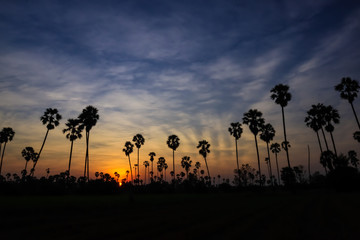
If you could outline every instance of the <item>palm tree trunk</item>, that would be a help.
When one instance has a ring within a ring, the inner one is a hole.
[[[86,150],[85,163],[84,174],[84,178],[86,178],[88,165],[87,163],[88,159],[88,150],[89,140],[89,136],[88,138],[89,133],[90,132],[86,131]]]
[[[68,178],[70,176],[70,172],[71,162],[72,157],[73,145],[73,139],[71,142],[71,146],[69,159],[68,172]]]
[[[145,176],[145,186],[146,184],[146,166],[145,168],[144,174]]]
[[[356,113],[352,102],[350,102],[354,115],[356,119],[356,121],[358,125],[358,126],[360,130],[360,124]]]
[[[279,173],[279,169],[278,162],[277,153],[275,153],[276,161],[277,168],[278,182],[279,186],[281,183],[280,174]]]
[[[240,172],[239,167],[238,154],[237,139],[235,138],[236,152],[237,167],[239,179],[239,187],[240,185]]]
[[[257,138],[255,134],[254,133],[255,141],[256,149],[258,162],[259,178],[259,182],[260,186],[262,186],[261,175],[260,160],[258,147]]]
[[[285,120],[284,111],[284,107],[282,107],[282,112],[283,126],[284,134],[285,144],[287,144],[287,138],[286,131]],[[290,163],[288,149],[287,145],[285,149],[287,158],[288,166],[290,168],[291,168]]]
[[[31,176],[35,175],[34,174],[35,169],[36,166],[39,159],[45,143],[49,132],[49,130],[48,128],[45,136],[41,147],[36,160],[34,163],[33,169],[34,169],[33,173],[32,171],[31,173]]]
[[[137,149],[138,151],[136,152],[138,152],[137,156],[138,154],[137,159],[137,165],[138,163],[137,170],[138,174],[137,175],[137,184],[140,185],[139,176],[140,178],[139,169],[140,171],[139,157],[139,148]],[[136,175],[136,172],[135,173]]]
[[[0,176],[1,174],[2,169],[3,159],[4,155],[7,142],[5,142],[2,153],[1,157],[0,170]]]
[[[174,154],[174,148],[173,151],[173,166],[174,180],[175,183],[175,174],[176,176],[175,171],[175,167]]]
[[[311,179],[310,162],[310,148],[308,144],[307,148],[308,146],[308,168],[309,180],[309,184]]]
[[[269,162],[270,174],[271,185],[273,186],[272,173],[271,163],[270,156],[269,146],[268,142],[266,142],[267,144],[267,149]]]
[[[133,179],[132,168],[131,164],[130,155],[128,155],[129,163],[130,167],[131,179],[133,185]]]
[[[325,143],[327,151],[329,151],[329,149],[326,138],[323,128],[322,126],[321,129]]]
[[[90,130],[88,134],[87,147],[87,179],[89,182],[89,143],[90,139],[89,141],[90,135]]]
[[[323,152],[320,139],[318,132],[317,130],[316,132],[318,141],[321,154]]]
[[[337,156],[337,152],[334,140],[332,132],[330,132],[330,134],[333,146],[335,154],[335,156]]]
[[[204,157],[205,162],[208,174],[209,180],[210,178],[210,182],[211,184],[211,179],[209,170],[207,162],[206,157]]]
[[[26,171],[27,167],[28,161],[26,161],[24,170]]]

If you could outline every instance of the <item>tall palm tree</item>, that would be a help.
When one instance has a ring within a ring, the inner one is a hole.
[[[152,170],[151,171],[151,180],[153,177],[153,172],[154,174],[153,169],[153,164],[154,158],[156,155],[156,153],[155,152],[151,152],[149,153],[151,165]]]
[[[289,91],[289,86],[281,84],[277,84],[270,92],[272,93],[271,95],[271,99],[275,100],[275,103],[280,105],[282,110],[282,115],[284,134],[284,141],[288,143],[287,139],[285,122],[284,107],[286,107],[288,103],[291,99],[291,94],[287,91]],[[288,167],[291,168],[290,163],[288,148],[285,149],[286,152]]]
[[[38,154],[38,159],[34,162],[33,169],[31,172],[31,175],[33,175],[35,171],[35,168],[37,164],[41,154],[47,138],[49,131],[52,130],[60,124],[60,120],[62,119],[62,116],[59,114],[57,109],[55,108],[47,108],[43,115],[40,119],[43,125],[46,125],[47,130],[41,147]]]
[[[69,158],[68,171],[67,173],[69,178],[70,174],[70,171],[72,155],[73,147],[73,142],[77,139],[81,139],[82,137],[82,133],[81,135],[82,129],[79,127],[80,121],[79,119],[68,119],[68,122],[64,125],[66,125],[66,128],[62,130],[64,134],[67,133],[66,136],[66,138],[70,140],[71,144],[70,154]]]
[[[260,159],[258,147],[257,138],[257,134],[259,133],[263,126],[265,121],[263,117],[262,119],[262,113],[256,109],[251,109],[246,113],[244,113],[243,122],[243,124],[245,124],[249,126],[250,131],[254,134],[258,163],[259,177],[259,182],[261,186],[261,174]]]
[[[168,138],[167,143],[168,147],[172,149],[173,151],[173,165],[174,179],[175,182],[176,171],[175,173],[175,166],[174,153],[179,146],[180,144],[180,138],[179,140],[178,136],[174,135],[170,135]]]
[[[123,150],[124,153],[125,151],[125,155],[128,156],[129,164],[130,166],[131,178],[132,184],[133,182],[133,177],[131,164],[130,155],[133,151],[133,149],[134,145],[129,141],[128,140],[125,144],[125,146]]]
[[[25,147],[22,151],[21,153],[25,160],[26,161],[23,174],[23,178],[26,175],[27,171],[27,165],[30,160],[34,161],[35,160],[36,162],[37,156],[38,154],[36,153],[32,147]]]
[[[318,131],[321,129],[321,120],[317,118],[319,117],[319,116],[317,112],[316,107],[315,105],[312,105],[312,108],[308,111],[307,112],[308,115],[305,118],[305,122],[307,127],[311,128],[316,133],[320,150],[320,153],[324,152],[323,151],[319,135]]]
[[[241,123],[237,122],[233,123],[230,123],[231,127],[228,128],[228,130],[230,133],[230,135],[234,136],[235,140],[236,152],[237,172],[238,172],[239,178],[240,180],[240,170],[239,166],[238,155],[237,140],[240,139],[241,135],[243,131],[242,126],[241,128]],[[240,186],[240,182],[239,180],[239,184]]]
[[[139,149],[140,149],[142,145],[144,145],[145,140],[143,136],[140,134],[136,134],[133,138],[133,140],[132,140],[135,144],[135,145],[137,148],[137,156],[138,154],[137,163],[138,167],[137,170],[138,172],[137,177],[137,181],[139,185],[139,179],[140,175],[139,170],[140,170],[139,157]],[[136,175],[136,171],[135,169],[135,173]]]
[[[339,92],[340,92],[340,97],[343,99],[348,100],[348,101],[350,104],[353,112],[359,129],[360,129],[360,124],[356,113],[354,108],[353,103],[355,99],[356,98],[360,88],[359,83],[358,81],[349,77],[344,77],[343,79],[342,77],[341,83],[335,86],[335,90]]]
[[[149,165],[149,161],[144,161],[143,164],[145,168],[145,186],[146,184],[146,172],[150,164]]]
[[[187,179],[189,179],[188,174],[189,171],[191,166],[192,160],[191,161],[189,156],[184,156],[181,161],[181,166],[185,169],[186,173]]]
[[[8,127],[5,128],[4,127],[0,134],[1,136],[1,140],[4,144],[5,143],[2,151],[0,167],[0,175],[1,175],[3,160],[6,147],[7,143],[8,142],[12,141],[14,137],[15,133],[12,128]]]
[[[85,108],[79,116],[80,124],[80,128],[81,130],[85,128],[86,136],[86,154],[85,159],[84,176],[88,181],[89,179],[89,147],[90,131],[96,124],[99,119],[98,109],[90,105]]]
[[[278,143],[274,143],[272,144],[271,144],[270,148],[273,154],[274,152],[275,156],[277,169],[278,181],[279,185],[280,183],[280,179],[281,181],[280,176],[279,170],[278,159],[277,154],[281,151],[280,144]]]
[[[211,179],[209,170],[206,158],[208,153],[210,153],[209,147],[210,149],[210,144],[205,140],[201,140],[203,141],[199,141],[199,143],[197,147],[197,148],[201,148],[199,150],[199,154],[202,155],[205,161],[206,166],[207,170],[210,183],[211,183]]]
[[[330,105],[328,106],[326,106],[324,110],[324,119],[326,122],[325,130],[330,133],[331,138],[334,150],[335,155],[337,156],[337,152],[333,136],[332,132],[334,131],[334,127],[332,123],[337,124],[340,122],[340,116],[337,110],[335,109]]]
[[[275,135],[275,130],[271,124],[267,124],[263,126],[261,130],[260,139],[266,142],[268,155],[268,161],[270,173],[270,178],[272,186],[273,184],[272,175],[272,171],[270,155],[269,146],[270,141],[272,141]]]

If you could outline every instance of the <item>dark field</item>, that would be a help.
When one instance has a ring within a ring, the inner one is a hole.
[[[0,219],[1,239],[141,239],[284,239],[360,239],[360,193],[312,192],[283,193],[279,192],[260,192],[256,193],[186,194],[134,195],[134,202],[129,202],[129,195],[77,196],[1,196],[1,210]]]

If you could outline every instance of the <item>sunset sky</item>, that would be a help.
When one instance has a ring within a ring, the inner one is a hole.
[[[60,126],[50,132],[36,170],[36,176],[46,175],[45,169],[50,167],[52,175],[66,170],[70,151],[70,143],[62,132],[67,118],[76,118],[85,106],[92,105],[99,110],[100,119],[90,134],[90,175],[93,179],[95,170],[112,173],[117,170],[123,179],[128,168],[128,161],[121,149],[137,132],[144,136],[145,144],[140,150],[141,167],[151,151],[166,158],[170,171],[172,167],[172,150],[166,146],[167,137],[175,133],[180,139],[180,146],[176,152],[177,170],[180,170],[180,158],[188,154],[194,163],[198,161],[206,167],[196,148],[198,141],[205,139],[211,144],[208,162],[211,174],[233,178],[233,171],[236,167],[234,138],[227,131],[231,122],[242,121],[243,113],[254,107],[262,112],[266,122],[272,124],[278,132],[274,140],[280,143],[283,139],[281,108],[270,99],[270,89],[279,83],[288,84],[293,97],[285,109],[288,138],[291,144],[290,159],[293,165],[307,165],[307,144],[311,150],[312,170],[324,171],[319,163],[319,151],[315,133],[304,125],[305,114],[312,104],[321,103],[334,106],[341,115],[340,124],[336,126],[334,136],[339,152],[346,153],[351,149],[360,152],[359,145],[351,136],[357,130],[354,116],[347,101],[341,99],[333,87],[345,76],[360,80],[360,3],[356,1],[189,1],[0,1],[0,128],[12,127],[16,133],[13,141],[7,145],[2,172],[20,173],[25,163],[20,150],[29,145],[39,152],[46,130],[39,120],[46,108],[57,108],[63,117]],[[257,167],[254,138],[245,124],[244,132],[239,142],[239,161]],[[84,171],[85,139],[75,141],[71,173],[78,177]],[[266,144],[259,140],[262,169],[265,174]],[[286,166],[286,156],[283,150],[279,156],[280,167]],[[360,104],[358,98],[353,104],[360,115]],[[136,150],[131,156],[134,164],[136,159]]]

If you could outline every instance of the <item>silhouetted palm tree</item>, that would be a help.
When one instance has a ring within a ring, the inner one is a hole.
[[[137,160],[138,168],[138,172],[137,176],[138,182],[139,184],[139,179],[140,175],[139,170],[140,170],[139,159],[139,149],[140,149],[142,145],[144,145],[145,140],[143,136],[140,134],[136,134],[133,138],[133,140],[132,140],[135,144],[135,145],[137,148],[137,153],[138,157]],[[135,173],[136,175],[136,172]]]
[[[332,132],[334,131],[334,127],[332,123],[337,124],[338,124],[340,120],[340,116],[337,110],[335,109],[330,105],[324,108],[324,119],[326,122],[325,130],[330,133],[330,134],[332,141],[335,154],[337,157],[337,152],[333,136]]]
[[[146,172],[149,166],[149,161],[144,161],[143,164],[145,168],[145,186],[146,184]]]
[[[323,126],[326,126],[325,115],[326,111],[326,107],[321,103],[316,104],[318,105],[312,105],[311,109],[307,112],[308,114],[308,116],[313,116],[314,120],[315,121],[316,121],[318,127],[320,127],[324,140],[327,152],[328,150],[329,152],[329,148],[325,134]]]
[[[210,153],[209,147],[210,149],[210,144],[205,140],[201,140],[203,141],[199,141],[199,143],[197,147],[198,148],[200,148],[199,153],[201,155],[204,157],[205,162],[208,174],[209,180],[211,181],[210,173],[209,170],[206,158],[208,153]]]
[[[25,160],[26,161],[23,174],[23,178],[26,175],[27,171],[27,165],[30,160],[35,161],[36,161],[37,157],[38,154],[36,153],[32,147],[25,147],[22,151],[21,153]]]
[[[271,99],[275,100],[275,103],[280,105],[282,110],[282,118],[283,122],[284,136],[285,142],[288,142],[287,139],[285,122],[284,107],[286,107],[288,103],[291,99],[291,94],[287,91],[289,91],[289,86],[281,84],[277,84],[270,92],[272,93],[271,95]],[[291,168],[290,163],[289,157],[288,148],[285,149],[286,152],[288,167]]]
[[[5,128],[4,127],[0,134],[1,142],[4,143],[5,143],[2,151],[0,167],[0,177],[1,175],[2,167],[4,155],[7,143],[8,142],[12,141],[14,137],[15,133],[12,128],[8,127]],[[1,149],[1,145],[0,147]]]
[[[163,174],[162,172],[165,166],[166,161],[164,157],[159,157],[157,164],[157,170],[158,170],[160,174],[161,180],[163,179]]]
[[[38,154],[38,158],[34,163],[32,171],[31,170],[31,175],[33,175],[35,171],[35,168],[37,164],[41,154],[48,135],[49,131],[53,129],[57,126],[58,126],[60,122],[59,122],[62,118],[57,109],[56,108],[52,109],[53,108],[47,108],[43,115],[40,119],[43,125],[46,125],[47,129],[42,145]]]
[[[173,168],[174,176],[174,180],[175,182],[175,177],[176,173],[175,170],[175,166],[174,153],[179,146],[180,144],[180,138],[179,140],[178,136],[174,135],[170,135],[168,138],[167,143],[168,147],[172,149],[173,151]]]
[[[151,171],[151,178],[153,178],[153,172],[154,174],[153,169],[153,165],[154,157],[156,156],[155,152],[151,152],[149,153],[151,165],[152,170]]]
[[[269,142],[272,141],[275,135],[275,130],[271,124],[267,124],[263,126],[261,130],[260,139],[266,142],[268,155],[268,161],[270,173],[270,178],[272,186],[273,184],[272,171],[270,155],[269,146]]]
[[[251,109],[246,113],[244,113],[243,122],[243,124],[245,124],[249,126],[250,131],[254,134],[256,149],[257,157],[258,161],[259,179],[261,175],[260,159],[257,140],[257,135],[259,132],[263,127],[265,120],[264,122],[264,118],[262,118],[262,113],[256,109]],[[258,182],[261,184],[261,181]]]
[[[168,165],[165,161],[164,165],[164,169],[165,173],[164,172],[165,180],[166,182],[166,174],[167,176],[166,171],[168,167]]]
[[[66,138],[70,140],[71,144],[70,154],[69,159],[68,172],[68,178],[70,175],[70,171],[72,155],[73,147],[73,143],[76,139],[80,139],[82,138],[82,134],[81,133],[82,129],[79,126],[80,122],[79,119],[68,119],[68,122],[65,124],[67,128],[63,129],[63,133],[67,133],[66,136]]]
[[[241,135],[243,131],[242,126],[241,128],[241,123],[237,122],[233,123],[231,123],[231,127],[228,128],[228,130],[233,137],[234,135],[235,140],[236,152],[237,170],[238,171],[239,179],[240,179],[240,170],[239,166],[238,155],[237,140],[240,139]],[[239,182],[240,185],[240,180]]]
[[[277,169],[278,181],[279,185],[280,183],[280,179],[281,181],[280,177],[279,168],[277,154],[281,151],[280,144],[276,143],[272,143],[274,144],[271,144],[270,148],[273,154],[274,152],[275,156]]]
[[[181,161],[181,166],[185,169],[186,173],[187,179],[189,178],[188,174],[191,167],[192,159],[191,161],[189,156],[184,156]]]
[[[125,152],[125,155],[128,156],[129,164],[130,166],[131,178],[132,184],[133,182],[133,177],[131,164],[130,155],[133,151],[133,149],[134,145],[129,141],[128,140],[125,144],[125,149],[124,147],[123,152]]]
[[[98,109],[90,105],[85,108],[79,116],[80,124],[80,128],[81,130],[85,128],[86,134],[86,154],[85,159],[84,176],[88,181],[89,179],[89,145],[90,131],[96,124],[99,119]]]
[[[316,106],[312,104],[312,108],[308,111],[307,112],[308,115],[305,118],[305,120],[306,126],[311,128],[316,133],[320,150],[320,153],[323,152],[320,139],[318,132],[321,128],[321,120],[317,118],[320,116],[318,115]]]
[[[335,86],[335,90],[339,92],[340,92],[340,97],[343,99],[348,100],[352,108],[359,130],[360,128],[360,124],[356,113],[353,104],[353,102],[357,96],[357,92],[358,93],[360,88],[359,83],[358,81],[349,77],[343,78],[342,77],[341,83]]]
[[[358,168],[359,160],[357,157],[357,153],[353,150],[350,150],[348,153],[348,158],[349,158],[352,165],[356,168]]]

